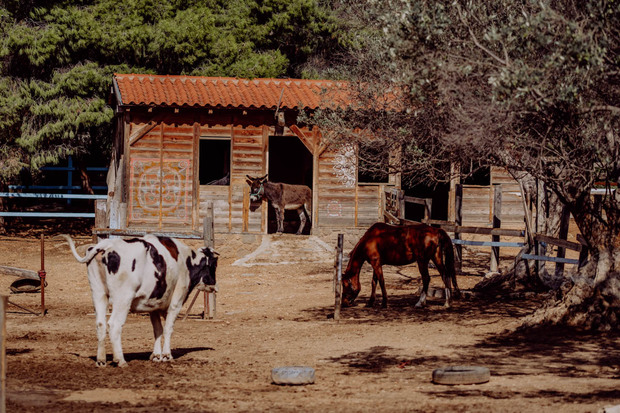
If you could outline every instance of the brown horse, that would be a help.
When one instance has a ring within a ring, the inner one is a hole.
[[[359,278],[361,267],[366,260],[373,267],[372,292],[367,306],[372,307],[375,301],[375,293],[377,281],[380,285],[382,293],[382,307],[387,307],[387,296],[382,269],[382,265],[405,265],[417,261],[423,284],[423,290],[415,307],[420,307],[425,304],[430,280],[428,269],[428,263],[432,260],[439,272],[445,285],[446,298],[445,307],[450,307],[451,288],[450,281],[454,285],[456,297],[460,296],[460,291],[457,285],[454,263],[454,253],[451,240],[444,230],[423,224],[415,224],[400,226],[395,226],[377,222],[368,229],[351,252],[349,262],[343,276],[343,288],[342,305],[350,306],[358,295],[361,289]]]

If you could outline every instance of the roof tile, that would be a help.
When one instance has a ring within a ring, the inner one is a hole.
[[[281,96],[280,108],[297,109],[313,109],[348,105],[347,83],[327,80],[273,79],[245,79],[213,77],[129,74],[114,74],[114,81],[120,94],[120,102],[124,105],[212,107],[217,108],[276,109]]]

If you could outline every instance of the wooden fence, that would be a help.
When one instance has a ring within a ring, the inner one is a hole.
[[[457,185],[455,192],[455,222],[436,220],[430,219],[432,210],[432,199],[407,197],[402,190],[395,189],[385,190],[385,200],[384,215],[387,222],[398,223],[414,222],[404,218],[405,202],[412,202],[425,205],[425,214],[422,222],[439,227],[454,234],[452,239],[455,249],[455,266],[458,273],[462,273],[462,246],[491,247],[490,271],[497,271],[499,266],[500,247],[510,247],[523,248],[515,259],[533,260],[539,262],[548,261],[556,263],[556,274],[561,275],[565,264],[578,264],[581,268],[587,260],[588,250],[585,241],[578,236],[579,243],[572,242],[565,240],[568,232],[569,215],[565,214],[563,218],[560,233],[561,238],[555,238],[536,233],[530,234],[525,230],[501,228],[502,185],[493,185],[494,192],[492,214],[492,227],[462,226],[462,211],[463,189],[462,185]],[[474,234],[487,235],[491,237],[490,241],[463,240],[460,234]],[[558,247],[557,257],[546,256],[547,245],[553,245]],[[578,260],[564,257],[567,249],[581,252]],[[501,241],[501,236],[523,238],[523,241],[515,242],[509,242]],[[533,254],[522,252],[524,247],[533,242]],[[536,269],[540,269],[539,263]]]

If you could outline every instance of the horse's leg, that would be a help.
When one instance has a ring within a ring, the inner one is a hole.
[[[298,213],[300,218],[300,225],[298,230],[296,234],[299,235],[301,234],[305,226],[306,222],[306,218],[303,206],[298,209],[297,210]]]
[[[373,270],[372,291],[371,300],[374,305],[375,295],[376,284],[378,280],[382,293],[382,308],[387,308],[387,292],[385,286],[384,278],[382,270],[382,266],[377,262],[371,263]]]
[[[420,260],[422,261],[418,261],[418,267],[422,278],[423,286],[421,294],[419,299],[415,306],[416,307],[422,307],[426,302],[426,298],[428,293],[428,289],[430,281],[430,278],[428,270],[428,261],[424,261]]]
[[[368,302],[365,307],[373,307],[375,302],[376,296],[376,292],[377,278],[376,273],[373,269],[373,275],[371,285],[371,294]]]
[[[444,283],[445,287],[445,299],[444,308],[450,308],[450,301],[452,293],[450,284],[451,280],[444,263],[439,249],[437,253],[432,259]]]

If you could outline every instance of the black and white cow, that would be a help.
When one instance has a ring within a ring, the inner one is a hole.
[[[127,365],[123,355],[121,340],[121,332],[129,312],[148,312],[153,326],[155,341],[151,361],[172,361],[170,342],[175,320],[193,288],[209,291],[216,290],[216,276],[217,254],[212,248],[201,248],[197,252],[178,240],[150,235],[141,238],[125,239],[105,239],[87,250],[86,256],[81,257],[76,250],[73,240],[67,235],[60,235],[67,240],[74,256],[79,262],[87,264],[88,276],[95,308],[98,343],[96,366],[102,367],[106,365],[105,339],[106,335],[106,314],[109,302],[113,307],[109,319],[109,334],[113,352],[113,359],[121,368]],[[162,315],[166,321],[163,327],[161,321]]]

